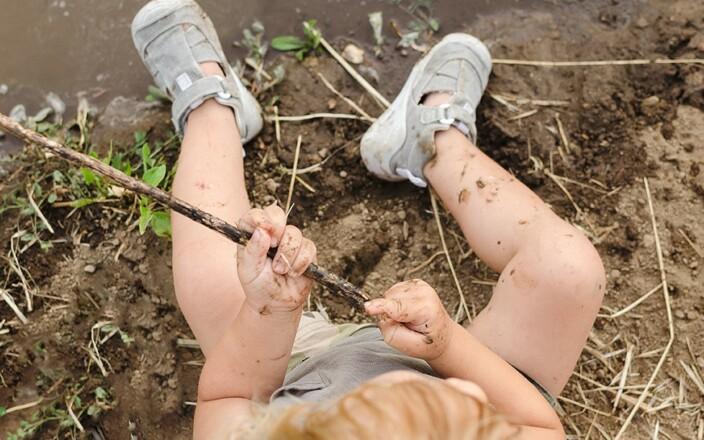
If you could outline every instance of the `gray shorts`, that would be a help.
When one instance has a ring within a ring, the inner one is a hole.
[[[350,336],[361,329],[376,326],[376,324],[355,324],[351,323],[339,324],[332,324],[326,314],[317,311],[303,313],[295,339],[288,367],[289,372],[305,359],[324,351],[335,343],[346,337]],[[520,373],[539,391],[553,408],[560,414],[564,414],[564,411],[556,398],[549,393],[546,389],[519,369],[513,367]]]

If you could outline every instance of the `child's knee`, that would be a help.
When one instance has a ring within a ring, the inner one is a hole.
[[[597,313],[601,305],[606,286],[605,271],[601,258],[591,242],[579,231],[570,225],[553,229],[551,234],[540,239],[537,251],[537,266],[544,284],[550,294],[555,295],[557,300],[565,306],[589,313]]]

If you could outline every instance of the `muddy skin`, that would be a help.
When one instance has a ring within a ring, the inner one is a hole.
[[[704,164],[697,139],[704,139],[704,103],[699,66],[668,66],[543,69],[495,65],[488,93],[510,94],[531,99],[566,99],[570,105],[543,110],[525,121],[508,121],[517,114],[486,95],[477,112],[478,146],[549,203],[556,214],[589,230],[562,192],[530,161],[529,152],[549,169],[549,156],[560,141],[545,127],[554,123],[554,111],[558,111],[571,144],[578,144],[582,152],[571,157],[572,167],[554,155],[554,173],[606,191],[564,183],[596,228],[597,245],[609,278],[601,288],[607,310],[620,310],[660,283],[652,229],[641,177],[649,176],[671,292],[676,339],[657,383],[673,379],[661,389],[662,397],[679,396],[679,378],[683,378],[686,402],[701,406],[703,398],[691,384],[679,361],[702,368],[703,340],[692,335],[704,334],[704,310],[701,305],[702,261],[680,230],[701,250],[704,242],[701,218],[704,200],[702,173],[690,173]],[[35,307],[28,326],[10,325],[10,334],[0,336],[8,355],[0,359],[5,387],[0,382],[0,402],[8,406],[26,403],[32,395],[70,395],[76,378],[86,375],[91,326],[109,316],[136,341],[127,347],[116,337],[107,341],[100,350],[113,369],[106,379],[91,365],[83,401],[97,385],[109,391],[119,403],[97,419],[81,418],[86,429],[98,427],[106,438],[120,438],[131,425],[139,438],[160,439],[191,438],[193,408],[182,403],[195,399],[202,353],[176,346],[176,337],[193,338],[174,300],[168,241],[127,231],[127,217],[98,205],[75,211],[42,205],[42,210],[58,233],[50,239],[66,239],[45,252],[33,246],[20,259],[36,283]],[[369,126],[359,121],[315,121],[303,124],[282,124],[282,143],[278,144],[271,124],[247,149],[245,172],[252,202],[261,206],[286,199],[286,187],[268,188],[265,181],[288,182],[278,167],[291,168],[297,136],[302,133],[307,141],[301,151],[300,167],[321,162],[320,148],[340,149],[319,172],[306,175],[316,194],[296,184],[291,220],[316,242],[323,267],[348,276],[373,298],[404,277],[404,271],[417,266],[441,249],[426,193],[409,185],[382,182],[370,177],[359,159],[359,138]],[[495,58],[580,60],[625,58],[628,54],[659,55],[675,58],[704,56],[697,43],[703,28],[704,4],[693,0],[552,2],[546,10],[528,13],[511,10],[469,23],[468,30],[487,41]],[[95,43],[101,48],[115,46],[114,63],[91,62],[91,48],[76,42],[88,68],[81,79],[48,57],[36,56],[55,69],[40,68],[27,88],[10,87],[19,95],[0,96],[0,110],[7,111],[17,101],[27,102],[30,113],[38,109],[46,89],[34,101],[19,99],[37,92],[39,85],[56,89],[56,78],[76,86],[64,94],[69,107],[77,91],[100,86],[108,90],[95,101],[126,93],[142,98],[148,79],[131,52],[126,17],[119,17],[120,39],[108,32]],[[266,103],[278,95],[280,115],[299,115],[321,111],[332,96],[321,94],[317,71],[374,116],[381,112],[332,60],[320,58],[288,62],[286,80],[259,100]],[[617,320],[597,319],[588,345],[602,353],[619,353],[609,359],[614,370],[621,367],[630,343],[638,354],[664,346],[668,336],[662,298],[655,294],[630,314]],[[418,55],[411,51],[405,58],[393,50],[391,42],[382,61],[370,56],[368,61],[384,81],[375,85],[387,98],[395,95]],[[490,300],[493,287],[472,282],[478,279],[496,281],[497,275],[471,255],[457,264],[457,274],[468,298],[480,311]],[[417,274],[438,290],[449,311],[457,310],[457,293],[444,261],[440,257]],[[674,405],[657,411],[662,432],[696,439],[699,419]],[[4,69],[26,69],[27,45],[35,44],[75,65],[72,55],[46,40],[11,37],[19,42],[14,53],[0,65],[0,78],[11,78]],[[325,290],[315,287],[312,301],[321,300],[335,322],[364,321],[367,317]],[[239,38],[241,25],[224,2],[206,1],[206,10],[218,12],[215,24],[230,26],[221,38],[229,52],[229,42]],[[615,375],[592,354],[584,352],[576,368],[583,376],[607,385]],[[135,127],[127,123],[109,128],[98,121],[106,148],[110,139],[128,139],[114,144],[115,152],[131,149]],[[0,215],[0,255],[9,253],[9,239],[23,221],[14,210]],[[267,37],[301,31],[295,2],[289,2],[285,24],[277,30],[266,21]],[[3,191],[26,188],[30,175],[18,165],[0,178]],[[650,438],[654,428],[654,418],[636,416],[626,438]],[[450,252],[457,259],[469,250],[450,218],[443,218],[444,226],[460,238],[447,240]],[[581,435],[588,431],[594,418],[563,401]],[[169,132],[169,112],[163,110],[149,130],[150,142]],[[595,386],[574,376],[562,396],[580,402],[582,391]],[[591,402],[596,410],[612,413],[613,393],[595,390]],[[632,364],[633,377],[648,378],[658,359],[647,356]],[[0,418],[0,433],[16,428],[24,416],[21,410]],[[364,43],[368,8],[348,24]],[[615,417],[599,417],[600,426],[613,438],[623,422]],[[109,80],[96,83],[97,70],[107,65],[116,67]],[[143,75],[131,94],[122,81],[125,75]],[[49,425],[35,437],[42,440],[56,437],[57,425]],[[23,308],[22,293],[11,286],[19,281],[10,273],[10,291]],[[16,319],[9,308],[0,306],[0,321]],[[659,104],[643,110],[642,101],[658,95]],[[615,412],[623,421],[631,407],[624,402]],[[28,167],[46,167],[31,156],[22,161]],[[134,62],[130,65],[119,56],[121,44]],[[137,0],[125,3],[125,15],[137,9]],[[322,23],[326,38],[337,20]],[[36,2],[38,27],[44,14],[41,2]],[[22,23],[8,11],[0,19]],[[377,233],[387,238],[384,247],[376,243]],[[81,245],[74,244],[72,231],[79,231]],[[175,164],[176,149],[169,152],[169,166]],[[441,18],[442,32],[455,30]],[[5,12],[24,5],[9,1]],[[82,270],[89,263],[98,269],[93,274]],[[529,217],[515,226],[530,227]],[[570,423],[566,434],[578,436]],[[113,207],[127,212],[129,203]],[[406,17],[385,15],[402,23]],[[510,280],[522,278],[518,269]],[[696,360],[689,356],[688,339]],[[48,176],[55,168],[42,168]],[[341,50],[344,38],[335,42]]]

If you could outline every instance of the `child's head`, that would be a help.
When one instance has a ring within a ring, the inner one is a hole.
[[[456,380],[444,381],[425,377],[412,373],[391,373],[364,384],[348,393],[336,401],[318,404],[301,404],[293,406],[264,423],[258,430],[258,437],[273,440],[312,440],[335,439],[364,440],[377,438],[386,440],[399,439],[436,439],[441,440],[502,439],[514,437],[516,429],[490,407],[482,391],[475,385]]]

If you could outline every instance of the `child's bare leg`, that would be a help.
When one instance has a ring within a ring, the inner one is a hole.
[[[234,225],[250,208],[245,186],[243,164],[243,151],[239,132],[232,109],[221,105],[211,98],[190,113],[181,148],[173,190],[174,195]],[[222,236],[178,214],[173,213],[173,269],[176,294],[180,307],[206,356],[235,316],[244,298],[236,269],[236,258],[237,246]],[[217,63],[204,63],[201,67],[206,74],[223,74]]]
[[[437,157],[425,166],[424,174],[460,226],[470,245],[480,258],[501,275],[490,302],[468,328],[471,333],[508,362],[534,379],[554,395],[559,394],[571,375],[601,303],[605,286],[604,270],[599,256],[586,237],[551,211],[533,192],[476,147],[455,128],[435,133]],[[425,103],[429,105],[445,103],[449,95],[433,94]]]

